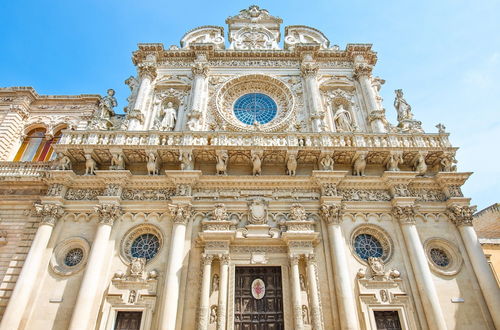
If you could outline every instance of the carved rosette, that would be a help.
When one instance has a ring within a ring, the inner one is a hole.
[[[98,214],[99,218],[99,223],[112,226],[117,219],[121,216],[122,212],[122,210],[120,206],[115,204],[101,204],[95,207],[95,212]]]
[[[323,204],[321,207],[320,213],[323,220],[326,224],[331,225],[339,225],[342,221],[342,214],[344,210],[344,206],[343,204],[339,205],[334,204],[332,205]]]
[[[473,226],[472,220],[473,222],[473,214],[476,212],[477,208],[476,206],[458,205],[452,205],[447,209],[447,214],[450,220],[457,226]]]
[[[174,224],[182,224],[186,225],[191,217],[192,213],[192,205],[188,203],[186,204],[170,204],[169,207],[169,211],[172,217]]]
[[[291,206],[290,216],[291,220],[298,221],[303,221],[307,220],[307,217],[306,212],[303,206],[297,203],[296,203]]]
[[[34,203],[34,211],[37,216],[41,216],[41,224],[45,224],[49,225],[54,226],[60,218],[64,212],[62,207],[58,204],[44,203]]]
[[[417,213],[417,206],[415,205],[410,205],[406,206],[394,206],[392,210],[392,212],[396,219],[402,224],[414,224],[416,223],[415,216]]]

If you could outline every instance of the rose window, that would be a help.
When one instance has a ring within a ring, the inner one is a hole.
[[[277,113],[277,105],[271,97],[261,93],[250,93],[244,95],[237,99],[234,105],[234,113],[237,119],[248,125],[253,125],[254,123],[265,124],[274,119]]]
[[[155,234],[147,233],[139,236],[134,240],[132,244],[130,253],[132,257],[140,258],[144,258],[148,260],[152,259],[157,253],[160,247],[160,243],[158,238]]]
[[[437,266],[442,267],[446,267],[450,264],[450,260],[446,252],[441,249],[437,248],[431,248],[429,252],[431,259]]]
[[[366,260],[370,257],[377,257],[379,258],[383,256],[384,252],[382,245],[375,237],[369,234],[361,234],[356,236],[354,242],[354,248],[356,253],[362,259]]]
[[[83,250],[80,248],[74,248],[69,251],[68,252],[64,258],[64,264],[69,267],[72,267],[77,265],[83,260],[84,254]]]

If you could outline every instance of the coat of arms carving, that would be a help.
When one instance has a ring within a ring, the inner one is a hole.
[[[253,200],[248,203],[249,207],[249,215],[248,222],[251,224],[266,224],[267,222],[267,210],[268,202],[263,199],[259,198]]]

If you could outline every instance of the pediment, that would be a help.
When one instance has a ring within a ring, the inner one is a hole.
[[[295,26],[287,26],[285,29],[285,40],[284,38],[285,45],[285,49],[291,50],[298,44],[319,44],[321,49],[328,49],[329,45],[329,41],[324,34],[320,31],[311,27],[299,25]]]

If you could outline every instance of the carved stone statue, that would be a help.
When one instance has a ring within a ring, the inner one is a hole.
[[[147,162],[147,167],[148,175],[157,175],[159,174],[159,170],[158,157],[153,152],[149,152]]]
[[[261,159],[263,155],[263,153],[260,149],[259,151],[252,151],[251,155],[251,159],[253,164],[253,175],[256,176],[261,174]]]
[[[416,158],[414,162],[414,171],[416,171],[418,176],[423,176],[426,174],[427,168],[427,167],[424,156],[421,154],[419,154]]]
[[[58,154],[57,152],[57,157],[55,160],[53,169],[58,170],[71,170],[72,166],[71,161],[68,156],[64,155],[63,153],[59,152]]]
[[[181,163],[181,170],[193,170],[194,168],[194,163],[191,151],[188,151],[184,150],[186,151],[181,151],[179,156],[179,160]]]
[[[308,309],[306,305],[302,305],[302,316],[304,324],[308,325],[310,324],[309,315]]]
[[[457,162],[457,161],[453,155],[447,154],[440,160],[441,171],[446,172],[456,172],[457,170],[457,166],[455,165]]]
[[[125,161],[122,153],[118,152],[112,154],[110,169],[111,170],[124,170],[125,168]]]
[[[128,303],[133,304],[135,302],[137,293],[136,290],[130,290]]]
[[[107,90],[107,95],[101,99],[100,103],[100,107],[101,111],[100,116],[101,119],[109,120],[111,117],[115,115],[114,110],[113,108],[117,106],[117,101],[115,97],[114,98],[115,92],[112,88]]]
[[[296,154],[292,153],[288,155],[287,160],[287,174],[290,176],[295,176],[296,172],[297,166]]]
[[[97,165],[91,154],[85,154],[85,160],[86,158],[85,165],[85,175],[95,175],[95,170],[97,169]]]
[[[300,274],[299,278],[300,280],[300,287],[302,291],[306,291],[306,287],[305,282],[304,275]]]
[[[201,112],[198,111],[193,109],[189,115],[188,114],[188,119],[187,126],[188,130],[192,131],[196,131],[200,129],[200,125],[199,123],[201,115]]]
[[[321,170],[326,171],[333,171],[334,160],[332,156],[329,154],[328,154],[323,157],[322,157],[320,162],[321,168]]]
[[[367,153],[365,152],[360,152],[354,156],[353,161],[353,175],[358,176],[364,176],[365,169],[367,164],[366,159]]]
[[[403,162],[402,154],[400,153],[395,152],[391,152],[386,162],[386,167],[387,171],[399,171],[399,164]]]
[[[349,132],[353,131],[353,122],[350,113],[346,110],[344,108],[342,104],[340,104],[333,118],[336,128],[338,132]]]
[[[125,80],[125,84],[129,86],[131,94],[128,96],[126,100],[127,100],[128,104],[125,108],[125,112],[129,112],[128,111],[135,101],[138,91],[139,83],[135,77],[131,76]]]
[[[371,272],[372,276],[384,276],[385,274],[385,268],[384,263],[381,258],[374,257],[370,257],[368,258],[368,262]]]
[[[165,108],[161,112],[161,113],[163,117],[160,124],[160,129],[162,130],[171,131],[174,129],[177,118],[177,112],[175,108],[174,107],[172,102],[168,102]]]
[[[210,324],[212,324],[216,322],[217,321],[218,307],[216,305],[212,305],[210,309]]]
[[[219,278],[218,274],[214,274],[213,276],[212,283],[212,287],[211,291],[214,292],[219,290]]]
[[[394,107],[396,108],[397,112],[397,119],[400,123],[401,122],[405,120],[411,120],[413,119],[413,115],[411,111],[411,107],[404,98],[402,89],[398,89],[396,90],[395,91],[396,97],[394,101]]]
[[[227,162],[229,157],[227,151],[223,150],[217,150],[216,153],[216,157],[217,161],[216,166],[216,174],[219,175],[227,175]]]

